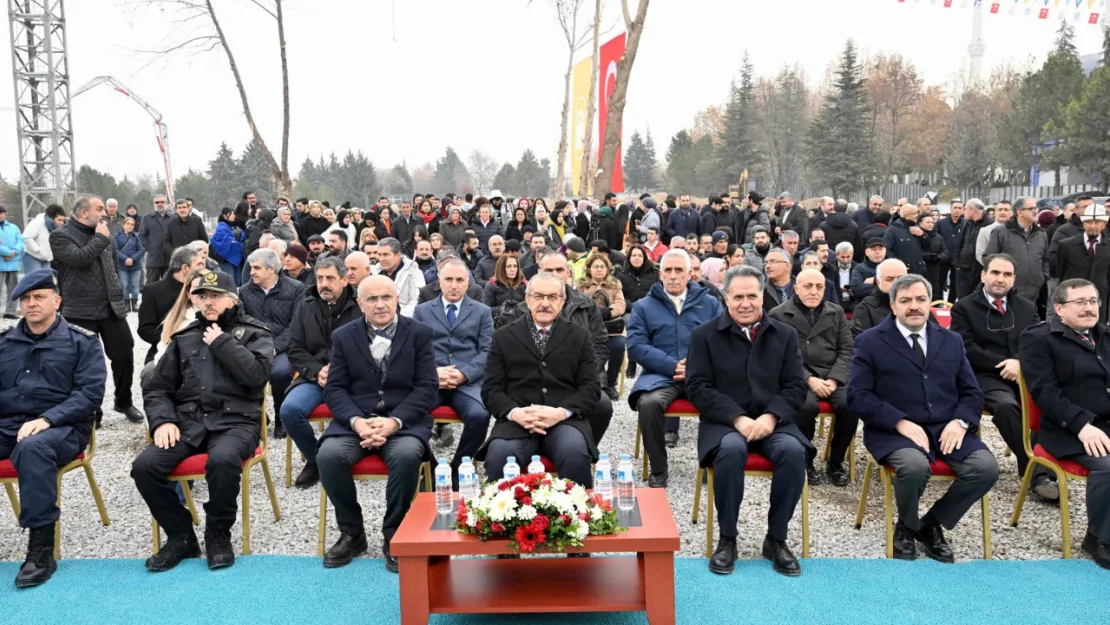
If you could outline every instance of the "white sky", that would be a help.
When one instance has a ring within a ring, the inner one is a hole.
[[[389,0],[286,0],[286,23],[292,92],[292,130],[290,158],[295,175],[304,155],[362,149],[380,170],[406,160],[411,169],[440,157],[447,144],[465,158],[475,147],[514,164],[526,147],[555,160],[567,52],[548,0],[395,0],[396,43],[392,37]],[[940,7],[941,0],[777,0],[762,2],[707,0],[652,0],[629,91],[624,124],[626,141],[634,129],[651,128],[661,160],[673,132],[688,126],[697,110],[723,100],[747,47],[758,74],[774,75],[784,63],[799,63],[816,82],[841,52],[846,37],[854,37],[865,53],[901,53],[913,62],[929,84],[946,84],[967,60],[972,10]],[[176,58],[141,69],[148,59],[132,51],[166,42],[170,17],[154,9],[130,10],[122,0],[67,0],[71,89],[98,75],[114,75],[161,111],[169,128],[175,177],[192,167],[203,169],[224,140],[238,153],[250,138],[233,80],[223,53]],[[149,118],[138,105],[103,86],[74,100],[75,160],[119,176],[160,171],[160,159]],[[240,0],[219,0],[217,5],[252,99],[253,113],[276,156],[280,142],[281,105],[276,33],[271,20]],[[985,71],[1001,62],[1041,61],[1051,45],[1058,22],[985,14]],[[0,174],[15,178],[17,156],[12,90],[0,89]],[[1100,50],[1101,29],[1079,22],[1077,45],[1082,55]],[[619,15],[618,0],[607,0],[607,22]]]

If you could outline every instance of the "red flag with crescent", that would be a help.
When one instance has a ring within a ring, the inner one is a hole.
[[[611,172],[610,191],[617,193],[624,192],[621,147],[618,143],[615,161],[612,165],[600,162],[603,149],[609,108],[608,103],[616,84],[617,66],[624,54],[625,49],[626,35],[622,33],[600,47],[599,54],[600,85],[598,110],[599,116],[598,167]]]

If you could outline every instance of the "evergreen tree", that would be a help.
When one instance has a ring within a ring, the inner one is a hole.
[[[1086,85],[1080,98],[1072,101],[1066,111],[1063,133],[1071,160],[1081,171],[1099,174],[1099,183],[1104,190],[1110,183],[1110,108],[1107,104],[1110,100],[1110,67],[1103,66],[1096,71]]]
[[[1110,25],[1104,27],[1104,35],[1102,47],[1102,52],[1101,67],[1110,67]]]
[[[533,190],[532,197],[547,197],[551,191],[554,184],[554,178],[551,169],[551,160],[547,158],[543,158],[539,164],[541,176],[537,177],[537,185]]]
[[[646,132],[645,151],[645,162],[647,166],[647,174],[645,190],[650,190],[655,189],[657,184],[656,177],[656,171],[659,165],[653,138],[649,127]]]
[[[466,187],[470,186],[469,175],[465,165],[452,147],[446,147],[445,156],[436,161],[435,178],[431,192],[440,195],[452,192],[459,193],[464,192]]]
[[[504,196],[510,196],[517,195],[516,184],[516,169],[509,163],[505,163],[495,177],[493,183],[493,189],[501,191]]]
[[[242,190],[240,182],[241,176],[241,168],[232,151],[226,143],[221,143],[215,158],[208,163],[207,174],[211,184],[209,194],[204,200],[204,206],[214,206],[217,210],[224,207],[233,207],[241,195]]]
[[[1055,41],[1055,52],[1061,53],[1078,58],[1078,51],[1074,44],[1075,32],[1074,28],[1068,20],[1061,19],[1059,27],[1057,31],[1057,37]]]
[[[640,191],[648,188],[651,173],[647,153],[647,147],[639,131],[634,131],[626,148],[624,155],[623,172],[625,185],[632,191]]]
[[[687,130],[681,130],[672,137],[667,154],[667,185],[669,190],[676,193],[695,194],[708,193],[714,185],[714,178],[718,177],[711,138],[706,134],[694,141]]]
[[[266,206],[274,203],[272,170],[260,147],[256,141],[250,141],[239,158],[239,164],[241,175],[235,195],[236,201],[240,201],[243,192],[249,190],[255,193],[259,206]]]
[[[1065,115],[1069,104],[1081,97],[1086,79],[1077,51],[1073,43],[1074,31],[1069,23],[1062,21],[1058,34],[1055,50],[1049,54],[1041,68],[1027,77],[1013,103],[1014,127],[1026,158],[1026,171],[1037,161],[1036,154],[1041,154],[1038,165],[1043,169],[1055,169],[1057,185],[1060,180],[1059,171],[1071,161],[1070,150],[1064,140]]]
[[[755,168],[757,157],[755,134],[756,113],[754,105],[755,97],[754,70],[747,52],[745,51],[739,87],[734,80],[730,86],[729,100],[724,113],[724,126],[721,138],[722,142],[716,154],[721,176],[719,183],[723,186],[739,180],[743,170]]]
[[[865,188],[872,176],[872,147],[869,140],[867,95],[862,70],[853,41],[849,40],[846,44],[832,90],[810,128],[808,146],[811,170],[818,181],[831,188],[834,195],[840,196]]]
[[[219,208],[204,203],[204,199],[211,196],[211,182],[203,173],[190,168],[185,174],[177,179],[174,184],[174,193],[176,198],[183,198],[190,197],[194,199],[194,207],[212,218],[218,216]]]
[[[514,183],[515,192],[523,196],[532,197],[542,196],[551,187],[547,177],[535,155],[531,150],[527,149],[523,154],[515,169]]]

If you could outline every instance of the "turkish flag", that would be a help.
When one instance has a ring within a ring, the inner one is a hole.
[[[945,0],[944,3],[944,8],[951,8],[952,4],[953,4],[953,0]]]
[[[1041,8],[1039,12],[1039,19],[1043,20],[1047,19],[1049,13],[1049,9],[1047,8]]]
[[[998,14],[1000,8],[1000,4],[998,3],[992,3],[991,7],[990,8],[990,13],[993,14]]]
[[[1091,13],[1089,19],[1089,24],[1090,24],[1094,25],[1099,23],[1100,14],[1098,13]]]
[[[600,84],[598,109],[599,115],[598,167],[611,173],[610,190],[615,193],[624,192],[621,148],[619,142],[614,163],[602,163],[601,156],[603,151],[609,108],[608,103],[616,84],[617,66],[624,54],[626,39],[626,35],[622,33],[600,47],[599,54]]]

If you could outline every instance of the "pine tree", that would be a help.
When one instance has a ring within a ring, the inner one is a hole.
[[[873,170],[867,118],[869,111],[864,79],[854,43],[850,40],[846,44],[833,86],[833,91],[826,99],[817,117],[811,125],[808,140],[811,169],[818,180],[832,189],[834,195],[840,196],[865,187],[872,175]]]
[[[658,161],[653,138],[649,127],[646,132],[645,153],[645,162],[647,166],[647,175],[646,179],[645,190],[651,190],[655,189],[657,184],[656,177],[656,171],[658,167]]]
[[[1102,47],[1102,54],[1101,67],[1110,67],[1110,25],[1104,27],[1104,35]]]
[[[1059,27],[1057,31],[1057,37],[1055,43],[1055,52],[1062,53],[1072,56],[1078,57],[1077,47],[1074,44],[1075,36],[1075,32],[1074,28],[1068,20],[1061,19]]]
[[[721,178],[717,182],[722,185],[730,184],[739,179],[744,169],[754,169],[757,157],[754,127],[756,116],[754,106],[755,95],[754,70],[747,52],[745,51],[739,87],[734,80],[730,85],[729,100],[724,113],[724,127],[721,138],[722,143],[716,154],[720,170]]]
[[[545,191],[544,176],[541,166],[532,150],[526,149],[523,154],[515,169],[514,186],[516,192],[523,196],[532,197],[540,196]],[[551,187],[548,182],[547,188]]]
[[[1041,68],[1027,77],[1013,105],[1014,112],[1028,156],[1028,165],[1033,165],[1036,152],[1041,154],[1039,165],[1041,169],[1055,169],[1057,185],[1060,180],[1060,170],[1071,162],[1070,149],[1063,140],[1066,112],[1070,104],[1081,97],[1086,79],[1078,53],[1073,43],[1075,31],[1069,23],[1061,22],[1055,50],[1049,54]]]
[[[493,189],[500,191],[504,196],[517,195],[516,184],[516,169],[509,163],[505,163],[495,177],[493,183]]]
[[[639,191],[647,188],[648,180],[645,170],[647,157],[646,150],[646,145],[639,131],[634,131],[625,150],[623,169],[625,185],[632,191]]]
[[[1071,162],[1084,172],[1095,173],[1099,175],[1101,187],[1105,189],[1110,182],[1110,108],[1107,104],[1110,100],[1110,67],[1104,66],[1096,71],[1086,85],[1081,96],[1069,104],[1066,112],[1063,132]]]
[[[437,161],[435,176],[432,192],[441,195],[452,192],[462,192],[464,187],[469,185],[469,175],[465,165],[453,148],[447,146],[444,157]]]
[[[204,204],[216,208],[233,207],[241,195],[242,190],[240,186],[241,175],[241,168],[232,151],[226,143],[221,143],[215,158],[208,163],[207,172],[208,177],[211,182],[210,195],[203,200]]]

